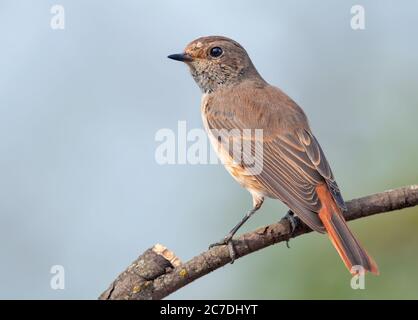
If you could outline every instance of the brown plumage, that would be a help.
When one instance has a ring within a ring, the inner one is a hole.
[[[201,109],[204,126],[218,155],[231,175],[252,194],[254,207],[220,244],[231,244],[231,238],[241,225],[260,207],[265,197],[281,200],[312,229],[322,233],[327,232],[332,242],[349,270],[355,265],[360,265],[374,273],[378,273],[377,265],[356,240],[344,220],[342,213],[345,209],[345,204],[326,158],[318,142],[312,133],[306,116],[301,108],[281,90],[268,84],[258,73],[244,48],[236,42],[225,37],[213,36],[196,39],[187,46],[183,54],[169,56],[173,59],[184,61],[189,65],[192,75],[204,94],[202,100]],[[234,141],[248,139],[253,146],[257,143],[262,144],[262,170],[256,172],[254,168],[241,160],[247,156],[254,155],[254,146],[248,150],[242,149],[238,162],[230,147]],[[233,134],[222,140],[214,134],[214,130],[229,130],[263,129],[263,138]]]

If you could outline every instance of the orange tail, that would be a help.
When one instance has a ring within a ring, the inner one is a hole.
[[[319,213],[319,217],[324,225],[329,237],[342,259],[348,269],[352,274],[359,270],[352,270],[352,266],[361,266],[366,270],[375,274],[379,274],[377,265],[373,259],[360,244],[348,227],[342,214],[340,209],[336,204],[326,184],[321,184],[316,189],[317,193],[322,205]]]

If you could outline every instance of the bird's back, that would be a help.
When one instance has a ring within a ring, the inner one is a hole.
[[[290,98],[281,90],[264,82],[249,80],[232,87],[228,87],[218,91],[214,94],[205,94],[202,99],[201,109],[203,120],[207,119],[215,121],[218,120],[220,125],[215,128],[219,129],[261,129],[265,132],[264,136],[269,138],[281,133],[299,128],[310,130],[307,118],[302,109]]]

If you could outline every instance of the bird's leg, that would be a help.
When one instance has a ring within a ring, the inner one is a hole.
[[[246,214],[242,219],[221,241],[214,243],[209,246],[209,248],[212,248],[216,246],[224,245],[228,245],[229,252],[231,259],[231,263],[233,263],[236,257],[235,250],[233,246],[232,239],[233,237],[236,233],[242,226],[259,208],[254,207],[249,211]]]
[[[257,198],[253,196],[253,208],[245,214],[245,215],[242,219],[221,241],[214,243],[209,246],[209,250],[210,249],[217,246],[226,245],[228,246],[229,253],[231,258],[231,265],[235,260],[236,255],[232,240],[233,237],[236,233],[245,223],[261,206],[263,203],[264,199],[262,198]]]
[[[289,221],[291,227],[291,231],[289,235],[289,237],[286,241],[286,245],[289,249],[290,248],[289,244],[290,238],[292,238],[295,231],[299,224],[299,220],[294,214],[290,209],[283,218],[286,219]]]

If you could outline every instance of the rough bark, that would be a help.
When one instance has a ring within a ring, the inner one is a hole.
[[[110,286],[98,299],[102,300],[115,299],[138,300],[162,299],[180,288],[197,279],[229,263],[230,259],[228,248],[224,246],[215,247],[202,253],[183,264],[171,251],[159,244],[141,254]],[[347,210],[344,214],[347,221],[418,205],[418,185],[413,185],[352,200],[347,202]],[[282,219],[281,221],[242,235],[233,242],[238,258],[279,242],[287,241],[291,238],[313,231],[299,220],[298,227],[291,235],[291,227],[287,219]]]

